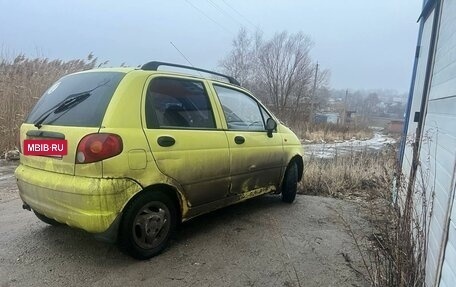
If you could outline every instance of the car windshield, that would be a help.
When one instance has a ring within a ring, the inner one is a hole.
[[[96,127],[100,126],[108,104],[113,94],[119,83],[125,74],[118,72],[90,72],[71,75],[62,78],[49,88],[43,95],[33,109],[26,121],[28,123],[67,126]],[[66,105],[68,99],[71,99],[73,95],[86,95],[82,98],[78,97],[79,101],[72,101]],[[58,116],[49,116],[53,113],[56,113],[57,109],[59,112]],[[61,107],[63,103],[65,108]]]

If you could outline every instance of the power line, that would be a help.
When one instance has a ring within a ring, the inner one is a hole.
[[[253,27],[256,29],[260,29],[254,24],[246,17],[231,5],[226,1],[224,0],[222,0],[225,4],[227,6],[245,20]]]
[[[227,32],[233,35],[233,32],[228,29],[219,23],[209,16],[203,11],[191,3],[190,1],[186,0],[185,1],[196,10],[199,12],[211,21],[220,27]]]
[[[238,23],[241,27],[245,25],[239,21],[235,18],[231,16],[231,15],[218,5],[214,2],[211,0],[207,0],[208,2],[220,12],[224,15],[230,18],[234,21]]]

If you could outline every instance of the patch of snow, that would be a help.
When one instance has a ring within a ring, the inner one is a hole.
[[[340,141],[333,143],[307,144],[303,145],[304,147],[305,156],[309,157],[311,156],[321,158],[331,158],[337,155],[341,155],[349,153],[356,151],[371,150],[379,150],[389,144],[394,144],[396,140],[383,134],[379,132],[375,132],[373,138],[365,140],[360,140],[352,139],[344,141]]]

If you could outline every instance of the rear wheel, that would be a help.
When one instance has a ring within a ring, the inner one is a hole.
[[[53,219],[49,218],[46,216],[39,213],[35,211],[33,211],[38,219],[39,219],[45,223],[54,226],[58,226],[62,225],[62,224]]]
[[[291,162],[287,168],[283,181],[282,186],[282,200],[283,202],[292,203],[295,199],[297,191],[298,177],[298,167],[295,161]]]
[[[177,211],[175,203],[167,196],[161,192],[151,191],[139,195],[128,205],[124,213],[119,232],[119,247],[136,259],[144,260],[159,254],[167,247],[170,238],[175,230],[177,223]]]

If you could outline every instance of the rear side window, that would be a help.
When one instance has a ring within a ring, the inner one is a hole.
[[[160,77],[153,79],[150,83],[147,91],[145,112],[147,128],[177,128],[200,129],[212,129],[216,127],[210,102],[203,83],[198,81],[184,79]]]
[[[34,123],[48,113],[65,100],[82,94],[86,95],[83,100],[67,109],[61,109],[61,112],[57,109],[55,113],[50,113],[42,123],[44,125],[74,126],[87,127],[96,127],[100,126],[109,103],[115,90],[125,74],[120,72],[89,72],[65,76],[59,80],[46,91],[34,107],[26,121],[28,123]]]

